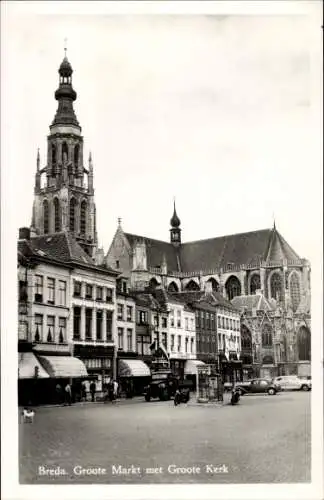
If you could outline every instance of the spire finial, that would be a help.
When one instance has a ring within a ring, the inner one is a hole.
[[[64,49],[65,57],[67,57],[67,37],[65,37],[64,40]]]
[[[39,170],[40,166],[40,148],[37,148],[37,170]]]
[[[276,226],[275,215],[273,212],[273,230],[276,230]]]
[[[118,222],[118,226],[120,227],[121,226],[122,218],[120,217],[119,216],[117,220]]]

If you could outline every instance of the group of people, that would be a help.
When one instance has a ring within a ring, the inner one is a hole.
[[[63,388],[61,384],[58,383],[56,386],[56,399],[58,404],[71,405],[73,401],[72,392],[72,388],[69,382]],[[117,399],[118,393],[119,384],[116,380],[112,380],[103,388],[105,396],[105,400],[109,398],[111,401],[115,401]],[[73,391],[74,397],[77,401],[87,401],[87,386],[84,380],[78,388]],[[97,389],[95,381],[91,381],[89,386],[89,390],[91,397],[91,402],[95,402]],[[78,393],[79,397],[75,397]]]

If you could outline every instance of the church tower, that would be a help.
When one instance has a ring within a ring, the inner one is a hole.
[[[58,102],[58,107],[47,138],[47,161],[45,166],[41,169],[39,151],[37,155],[37,167],[35,179],[32,231],[39,235],[48,234],[64,231],[69,231],[89,255],[93,258],[97,245],[96,218],[96,210],[94,200],[93,175],[93,166],[91,152],[89,156],[88,168],[84,168],[83,151],[83,138],[81,134],[81,128],[74,112],[73,103],[78,96],[72,86],[72,77],[73,69],[67,58],[65,48],[65,56],[59,68],[59,86],[55,93],[55,98]]]
[[[170,221],[171,228],[170,231],[170,240],[173,245],[178,246],[181,244],[181,231],[180,226],[181,222],[176,212],[175,201],[174,202],[174,210],[173,215]]]

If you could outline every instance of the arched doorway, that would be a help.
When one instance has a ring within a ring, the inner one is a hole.
[[[298,355],[299,361],[311,361],[311,336],[310,332],[308,328],[304,326],[303,326],[299,328],[298,337]]]
[[[186,290],[189,291],[199,291],[200,289],[199,285],[193,280],[190,280],[185,287]]]
[[[177,284],[173,281],[168,285],[168,290],[169,292],[174,293],[179,291]]]
[[[219,289],[219,285],[217,281],[215,281],[217,280],[211,277],[207,281],[207,283],[210,283],[213,291],[218,291]]]
[[[230,276],[227,281],[225,285],[226,292],[228,300],[232,300],[235,297],[241,295],[241,285],[239,279],[235,276]]]

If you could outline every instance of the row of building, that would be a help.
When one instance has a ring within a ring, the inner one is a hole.
[[[58,383],[73,379],[76,385],[81,380],[95,378],[99,392],[110,378],[132,379],[138,392],[147,379],[154,356],[161,355],[167,360],[172,371],[180,377],[195,377],[199,363],[214,364],[224,380],[254,376],[269,377],[286,373],[310,374],[310,264],[293,250],[276,228],[266,229],[190,242],[182,242],[180,221],[175,208],[170,223],[170,242],[124,232],[120,222],[107,253],[98,246],[94,189],[94,169],[91,154],[86,168],[83,153],[84,142],[73,106],[77,96],[72,86],[72,68],[66,56],[59,68],[59,86],[55,93],[58,106],[48,137],[47,157],[43,167],[39,152],[37,157],[32,221],[30,227],[20,230],[18,245],[18,275],[19,289],[18,312],[19,391],[22,398],[34,393],[50,397]]]

